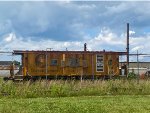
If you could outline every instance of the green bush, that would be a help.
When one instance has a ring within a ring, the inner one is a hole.
[[[128,74],[128,79],[135,79],[137,76],[135,73],[131,72]]]

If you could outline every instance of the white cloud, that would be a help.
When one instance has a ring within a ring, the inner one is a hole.
[[[132,30],[130,30],[130,51],[135,53],[137,49],[138,50],[143,53],[150,53],[149,46],[150,38],[150,34],[148,34],[150,27],[150,22],[149,24],[150,16],[150,11],[149,13],[150,6],[150,2],[103,2],[88,2],[86,1],[82,2],[78,2],[67,0],[66,1],[48,2],[12,2],[4,2],[0,3],[0,36],[3,37],[0,43],[0,48],[21,49],[30,49],[39,50],[49,48],[53,48],[53,50],[65,50],[66,48],[69,50],[83,50],[83,44],[87,43],[88,50],[101,50],[105,49],[107,50],[122,51],[126,51],[126,32],[126,23],[129,22],[131,26]],[[101,29],[103,30],[97,30],[97,28]],[[145,34],[143,35],[143,31]],[[15,32],[17,35],[16,37]]]
[[[145,34],[147,35],[132,37],[130,39],[130,52],[132,53],[136,53],[138,49],[139,53],[149,54],[150,52],[150,48],[149,50],[150,46],[149,44],[150,40],[150,34]]]
[[[81,10],[92,10],[97,7],[96,6],[95,4],[82,4],[81,6],[80,4],[78,8]]]
[[[100,51],[104,49],[105,49],[108,51],[125,51],[126,49],[126,38],[125,34],[118,35],[110,30],[111,29],[104,27],[97,36],[92,38],[92,37],[87,40],[87,39],[80,41],[53,41],[50,39],[46,39],[44,40],[42,39],[39,41],[30,40],[30,38],[27,38],[16,36],[15,33],[11,33],[7,35],[1,43],[1,48],[9,48],[12,50],[16,49],[29,50],[44,50],[47,48],[53,48],[53,50],[66,50],[66,48],[69,50],[83,50],[83,47],[84,43],[87,43],[87,49],[90,50]],[[145,35],[147,36],[139,37],[130,37],[130,52],[136,52],[136,50],[139,50],[144,53],[150,53],[150,50],[146,48],[150,48],[150,46],[148,42],[150,42],[150,35]]]
[[[138,49],[138,51],[144,48],[144,46],[140,45],[142,46],[137,46],[131,49],[131,52],[137,52]]]
[[[91,29],[99,27],[102,28],[106,26],[112,29],[118,35],[122,33],[126,29],[122,26],[125,26],[127,22],[131,23],[132,27],[134,27],[136,32],[137,29],[143,29],[146,27],[150,26],[149,24],[150,14],[149,10],[150,2],[122,2],[104,2],[102,1],[92,2],[87,1],[81,2],[66,0],[67,1],[36,2],[12,2],[14,3],[8,2],[4,2],[0,4],[0,26],[3,25],[4,23],[4,28],[0,27],[0,35],[3,30],[5,34],[14,31],[18,34],[24,37],[34,37],[46,39],[67,41],[70,40],[76,40],[80,41],[80,40],[84,39],[85,35],[90,34],[88,31]],[[136,33],[141,33],[140,30]],[[135,32],[130,32],[133,33]]]
[[[135,34],[135,31],[130,30],[129,33],[129,35],[131,35]]]
[[[80,50],[84,50],[84,46],[83,48],[84,43],[87,43],[87,49],[90,51],[101,51],[104,49],[107,51],[126,51],[126,39],[125,34],[118,35],[110,30],[109,28],[103,28],[98,35],[98,36],[88,39],[90,40],[76,41],[53,41],[49,39],[37,41],[30,40],[30,38],[27,38],[25,41],[25,38],[16,36],[15,33],[12,33],[8,34],[0,44],[1,45],[1,49],[8,48],[10,49],[8,50],[46,50],[46,48],[54,48],[51,50],[63,50],[65,51],[67,47],[67,50],[73,50],[75,51]],[[150,50],[147,48],[150,48],[149,41],[150,43],[150,35],[146,35],[142,37],[135,36],[137,37],[131,37],[130,40],[130,53],[136,53],[138,49],[139,53],[150,53]],[[130,58],[133,59],[135,58]]]
[[[105,43],[103,44],[113,45],[117,45],[115,44],[121,45],[125,45],[124,41],[123,43],[124,40],[122,38],[124,37],[121,37],[123,35],[119,36],[111,31],[111,30],[107,28],[103,28],[97,37],[96,36],[94,41],[97,42],[101,43],[101,44]],[[120,38],[120,41],[119,39]]]
[[[119,41],[118,38],[120,36],[118,36],[109,29],[107,28],[103,28],[105,29],[102,29],[98,35],[98,36],[91,38],[80,41],[53,41],[49,39],[42,40],[38,41],[30,40],[30,38],[26,38],[26,40],[22,37],[15,37],[17,36],[13,33],[10,33],[7,37],[3,38],[5,39],[5,43],[4,41],[3,46],[4,44],[3,48],[10,48],[11,50],[18,49],[40,50],[45,50],[47,48],[53,48],[53,50],[65,50],[67,48],[69,50],[81,50],[85,49],[83,47],[84,43],[87,43],[87,49],[90,50],[95,50],[100,51],[104,49],[117,51],[118,50],[117,47],[120,46],[122,47],[120,47],[123,51],[123,47],[125,47],[125,43],[123,38],[121,36]],[[113,49],[112,47],[113,45]]]
[[[11,42],[16,39],[16,35],[13,33],[11,33],[7,35],[4,39],[6,42]]]

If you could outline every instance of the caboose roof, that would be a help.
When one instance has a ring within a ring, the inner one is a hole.
[[[123,52],[109,51],[53,51],[39,50],[15,50],[14,49],[13,54],[17,55],[21,55],[27,53],[25,54],[30,53],[64,53],[68,54],[66,53],[79,54],[85,54],[83,53],[90,54],[111,54],[126,55],[127,53],[128,52]]]

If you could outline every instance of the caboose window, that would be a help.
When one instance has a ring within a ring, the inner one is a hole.
[[[96,55],[96,71],[99,72],[103,72],[104,70],[104,64],[103,55]]]
[[[79,66],[79,60],[75,58],[70,58],[68,61],[68,66],[72,67],[76,67]]]
[[[58,62],[57,63],[57,59],[52,59],[50,63],[51,66],[56,66]]]

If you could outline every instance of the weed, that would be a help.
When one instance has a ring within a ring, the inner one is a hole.
[[[110,80],[106,81],[100,80],[95,80],[94,82],[89,80],[78,81],[70,80],[65,81],[61,80],[55,81],[57,80],[45,81],[41,81],[31,82],[31,81],[16,83],[10,81],[8,82],[1,82],[0,85],[0,97],[19,98],[29,98],[48,97],[61,97],[80,96],[91,96],[96,95],[94,96],[107,95],[150,95],[150,80],[140,80],[139,84],[135,79],[129,80],[119,80],[115,79],[117,80]]]

